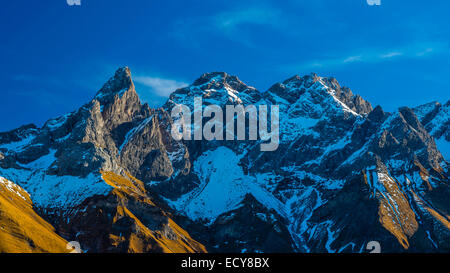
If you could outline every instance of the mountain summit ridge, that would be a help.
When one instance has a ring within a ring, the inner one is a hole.
[[[205,73],[188,87],[175,90],[161,108],[153,109],[141,102],[135,88],[129,68],[124,67],[117,70],[90,101],[74,112],[49,120],[41,128],[31,125],[0,134],[0,176],[16,183],[27,191],[40,214],[68,241],[79,240],[83,248],[93,252],[130,250],[137,251],[185,250],[206,251],[257,252],[351,252],[363,250],[368,241],[379,240],[389,252],[416,251],[446,251],[450,248],[449,207],[449,164],[439,150],[448,140],[448,104],[436,104],[432,107],[402,108],[392,113],[384,112],[380,105],[373,109],[370,103],[346,87],[341,87],[335,77],[324,78],[314,74],[292,77],[274,85],[263,93],[224,72]],[[179,103],[192,107],[194,96],[201,96],[205,105],[216,104],[222,107],[228,104],[263,104],[280,106],[280,146],[276,152],[260,152],[256,141],[175,141],[170,134],[172,120],[170,116],[171,109]],[[100,231],[83,223],[87,218],[107,231],[99,242],[95,239]],[[172,230],[163,223],[173,221],[190,233],[189,237],[177,228]],[[100,209],[128,220],[109,219],[106,214],[98,219]],[[115,232],[122,229],[129,231],[129,236],[118,236]],[[139,236],[145,236],[138,244],[131,243]],[[135,232],[136,228],[145,229],[144,233]],[[178,241],[186,237],[189,244]],[[157,236],[164,236],[164,240],[158,242]]]

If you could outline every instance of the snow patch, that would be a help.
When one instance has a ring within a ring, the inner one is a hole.
[[[7,143],[9,144],[4,144],[0,145],[0,149],[1,148],[17,152],[23,151],[23,150],[25,147],[30,145],[35,138],[36,137],[31,135],[19,141],[15,142]]]
[[[33,170],[33,171],[21,169],[0,169],[0,174],[10,180],[15,182],[28,192],[33,203],[37,206],[43,208],[69,208],[81,204],[87,198],[96,195],[107,195],[113,188],[104,182],[99,174],[91,174],[84,178],[69,176],[63,176],[47,175],[44,170]],[[39,162],[43,164],[37,167],[39,168],[50,162],[44,159]],[[37,164],[36,161],[30,164]]]
[[[22,193],[26,193],[29,197],[29,194],[23,189],[14,183],[8,180],[3,177],[0,177],[0,184],[2,184],[5,188],[14,193],[26,201],[27,200],[25,196],[22,195]]]
[[[268,191],[259,185],[256,178],[251,176],[245,175],[241,166],[239,166],[239,162],[242,156],[236,155],[231,149],[224,147],[220,147],[215,150],[206,152],[194,162],[194,172],[198,175],[200,182],[199,186],[191,192],[182,196],[176,201],[168,201],[171,206],[184,213],[193,220],[206,220],[210,225],[220,215],[239,207],[246,194],[250,193],[261,203],[268,208],[274,209],[280,214],[285,216],[284,205]]]

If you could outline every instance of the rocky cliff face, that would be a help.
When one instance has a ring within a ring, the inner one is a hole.
[[[384,112],[380,106],[375,107],[332,78],[325,78],[312,74],[304,77],[296,76],[274,85],[264,93],[223,72],[206,73],[188,87],[175,90],[162,108],[152,109],[140,102],[128,68],[121,68],[98,92],[93,100],[74,112],[49,121],[41,128],[28,125],[0,135],[0,175],[12,180],[27,190],[40,214],[54,225],[61,236],[69,240],[78,240],[84,249],[94,252],[203,252],[365,252],[368,241],[379,241],[384,252],[446,252],[450,251],[449,186],[448,155],[449,132],[449,104],[433,103],[411,109],[404,107],[393,113]],[[169,114],[174,106],[182,103],[193,109],[194,97],[202,97],[203,105],[280,105],[280,145],[275,152],[260,152],[260,141],[175,141],[170,134],[172,120]]]

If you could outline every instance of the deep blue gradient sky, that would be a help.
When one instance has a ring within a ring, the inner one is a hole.
[[[450,99],[450,20],[448,15],[450,2],[446,0],[425,1],[421,0],[398,1],[382,0],[381,6],[369,6],[365,0],[298,0],[268,1],[164,0],[129,1],[121,0],[82,0],[81,6],[68,6],[65,0],[41,1],[15,0],[2,2],[0,10],[0,76],[1,84],[0,131],[8,130],[30,122],[40,125],[46,120],[74,110],[89,100],[118,67],[129,66],[134,76],[138,91],[143,99],[153,106],[159,105],[172,89],[192,82],[204,72],[225,71],[262,91],[266,90],[273,84],[296,74],[302,75],[315,72],[322,76],[333,76],[375,105],[380,104],[389,112],[403,105],[413,106],[435,100],[444,102]]]

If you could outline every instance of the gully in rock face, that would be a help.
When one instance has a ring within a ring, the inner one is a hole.
[[[246,140],[246,114],[248,114],[248,132],[249,140],[258,141],[258,134],[261,141],[268,141],[270,138],[270,143],[261,143],[260,148],[261,151],[276,151],[279,145],[279,105],[271,105],[271,116],[270,120],[271,126],[271,132],[268,132],[267,124],[268,122],[268,105],[259,105],[259,114],[256,105],[249,105],[245,107],[240,105],[226,105],[225,114],[226,119],[225,134],[225,139],[229,141],[238,140]],[[213,104],[203,107],[201,97],[194,97],[194,122],[193,126],[194,136],[194,140],[224,140],[224,135],[223,112],[221,107]],[[174,120],[171,131],[172,137],[176,140],[192,140],[191,130],[192,122],[190,107],[178,103],[171,111],[171,116]],[[203,125],[203,116],[211,119]],[[235,135],[235,120],[236,118],[237,139]]]

